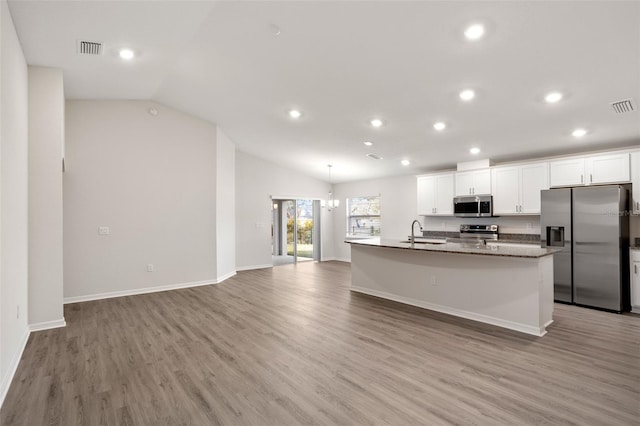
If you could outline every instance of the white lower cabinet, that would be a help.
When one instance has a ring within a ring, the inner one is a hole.
[[[541,209],[540,198],[540,191],[549,188],[548,179],[548,162],[525,164],[517,166],[497,167],[492,169],[493,212],[497,215],[517,215],[521,214],[526,215],[535,215],[540,214]]]
[[[417,176],[417,193],[418,215],[423,216],[453,215],[454,179],[453,173],[447,173],[443,174]]]
[[[631,298],[631,304],[632,312],[640,313],[640,250],[630,249],[630,262],[631,268],[630,272]]]

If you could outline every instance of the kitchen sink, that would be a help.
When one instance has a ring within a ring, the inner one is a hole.
[[[441,239],[428,239],[430,240],[425,239],[422,239],[414,241],[414,244],[445,244],[447,240]],[[410,243],[413,241],[407,240],[404,240],[399,242],[403,243]]]
[[[519,243],[497,242],[493,242],[487,241],[487,246],[508,247],[529,248],[540,248],[540,245],[523,243]]]

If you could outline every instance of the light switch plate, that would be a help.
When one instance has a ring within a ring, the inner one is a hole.
[[[110,228],[107,226],[100,226],[99,225],[98,230],[99,235],[104,236],[106,236],[110,234]]]

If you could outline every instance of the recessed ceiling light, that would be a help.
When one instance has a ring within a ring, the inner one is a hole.
[[[411,164],[409,160],[405,159],[404,159],[400,161],[403,166],[409,166]]]
[[[369,141],[364,141],[366,142],[363,142],[365,146],[372,146],[373,144],[373,143]]]
[[[459,96],[462,100],[467,101],[471,100],[475,97],[475,93],[473,90],[467,89],[465,90],[464,90],[459,93]]]
[[[467,27],[465,31],[464,32],[465,37],[470,40],[476,40],[480,38],[484,35],[485,31],[485,29],[483,25],[479,24],[474,24],[468,27]]]
[[[119,55],[121,59],[128,60],[130,60],[134,58],[135,54],[133,50],[126,48],[119,50]]]
[[[271,33],[275,36],[279,36],[281,33],[281,28],[274,24],[269,24],[269,28]]]
[[[549,92],[545,97],[545,101],[548,103],[555,103],[559,101],[563,98],[563,94],[559,92]]]
[[[371,120],[370,123],[373,127],[381,127],[383,123],[382,120],[376,118]]]
[[[435,130],[440,131],[444,130],[446,128],[446,124],[443,122],[435,122],[433,126]]]
[[[587,133],[588,132],[584,129],[580,128],[576,129],[572,132],[573,137],[580,138],[586,135]]]
[[[300,118],[302,114],[301,113],[300,111],[294,109],[289,111],[289,116],[292,118],[296,119]]]
[[[476,147],[474,147],[469,150],[469,151],[471,154],[476,155],[480,153],[480,149]]]

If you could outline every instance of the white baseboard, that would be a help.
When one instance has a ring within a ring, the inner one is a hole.
[[[39,331],[58,328],[64,327],[66,326],[66,322],[64,318],[60,318],[62,319],[56,320],[43,322],[31,324],[29,326],[31,332]]]
[[[426,302],[414,299],[387,293],[362,287],[352,286],[351,290],[357,292],[374,296],[406,304],[463,318],[477,321],[513,330],[540,337],[546,334],[546,330],[525,324],[514,322],[476,313]]]
[[[258,269],[272,268],[273,266],[273,264],[264,264],[260,265],[254,265],[246,266],[236,267],[236,271],[244,271]]]
[[[64,298],[64,304],[68,304],[89,301],[127,296],[151,293],[179,289],[209,285],[218,284],[217,278],[209,280],[194,282],[151,287],[128,290],[94,294],[90,295],[78,296]]]
[[[8,369],[0,384],[0,407],[1,407],[8,392],[10,386],[18,367],[20,361],[29,338],[30,332],[28,328],[27,328],[22,338],[19,346],[19,350],[15,352]]]
[[[215,284],[221,283],[221,282],[234,276],[237,274],[236,271],[233,271],[229,273],[218,277]]]

